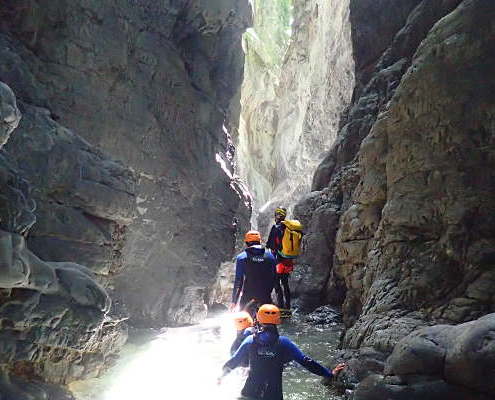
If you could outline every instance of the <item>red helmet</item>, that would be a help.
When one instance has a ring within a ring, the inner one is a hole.
[[[280,311],[278,307],[274,305],[270,304],[263,304],[259,309],[257,313],[257,319],[259,323],[264,324],[272,324],[276,325],[281,324],[281,320]]]
[[[245,234],[245,241],[246,243],[253,242],[261,242],[261,235],[258,231],[252,230]]]

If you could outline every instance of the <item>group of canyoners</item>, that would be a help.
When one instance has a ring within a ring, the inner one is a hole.
[[[249,367],[248,376],[241,393],[245,397],[258,400],[283,400],[282,383],[282,374],[285,364],[295,361],[314,374],[327,378],[332,377],[346,366],[340,363],[331,371],[304,354],[289,338],[279,335],[277,326],[281,324],[282,318],[291,316],[291,298],[289,279],[294,260],[301,252],[302,226],[297,220],[287,220],[287,209],[280,207],[275,210],[275,223],[272,227],[265,248],[261,243],[261,234],[257,231],[248,231],[245,236],[246,249],[237,256],[235,279],[230,310],[235,312],[238,307],[243,311],[234,314],[234,321],[237,331],[237,336],[231,347],[231,358],[224,364],[222,376],[218,380],[218,384],[233,369],[240,367]],[[272,304],[271,295],[275,288],[278,306]]]

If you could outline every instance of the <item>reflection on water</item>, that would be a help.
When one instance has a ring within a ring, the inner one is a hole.
[[[126,344],[116,365],[102,377],[72,384],[71,388],[78,400],[123,400],[208,399],[233,400],[238,398],[246,376],[246,371],[239,368],[226,377],[221,386],[217,386],[216,379],[221,372],[222,365],[229,357],[229,348],[235,336],[232,320],[226,315],[213,319],[209,319],[197,326],[178,328],[170,328],[143,344]],[[282,325],[280,332],[290,337],[309,355],[323,362],[334,349],[339,335],[338,327],[319,331],[305,324],[289,323]],[[284,373],[284,384],[285,400],[310,400],[333,399],[329,394],[328,389],[319,384],[320,378],[311,374],[300,367],[291,365]]]

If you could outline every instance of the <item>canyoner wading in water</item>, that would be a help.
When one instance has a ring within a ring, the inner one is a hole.
[[[277,299],[277,303],[281,310],[283,316],[289,316],[292,314],[291,307],[291,293],[289,283],[290,274],[294,271],[294,259],[301,254],[302,224],[296,220],[286,220],[287,214],[286,208],[282,207],[278,207],[275,211],[275,223],[271,228],[267,245],[277,259],[275,289]]]
[[[238,313],[234,314],[234,324],[237,332],[236,337],[230,348],[230,354],[233,356],[244,340],[244,339],[255,332],[254,327],[254,322],[252,318],[248,312],[243,311]]]
[[[279,335],[277,327],[281,322],[280,308],[270,304],[265,304],[260,307],[256,315],[257,320],[260,325],[260,329],[246,338],[233,356],[223,365],[223,373],[218,379],[218,384],[222,384],[222,379],[234,369],[249,362],[249,371],[247,379],[241,393],[245,397],[258,400],[283,400],[282,375],[285,365],[294,360],[309,371],[324,378],[329,378],[335,375],[345,367],[342,363],[338,365],[331,371],[304,354],[289,338]]]
[[[247,248],[236,257],[236,266],[234,286],[232,296],[231,310],[235,310],[238,302],[241,309],[249,308],[250,315],[254,316],[256,309],[259,305],[271,303],[271,293],[274,287],[276,275],[276,259],[272,253],[261,245],[261,234],[257,231],[251,230],[245,234],[245,241]]]

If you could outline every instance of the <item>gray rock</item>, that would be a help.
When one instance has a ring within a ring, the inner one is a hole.
[[[486,89],[493,86],[487,74],[475,72],[472,68],[487,72],[493,64],[488,38],[494,29],[491,19],[482,15],[493,15],[493,5],[477,1],[449,1],[445,2],[412,1],[390,6],[394,11],[386,26],[371,26],[376,20],[364,20],[370,13],[379,12],[386,2],[361,3],[351,2],[351,19],[359,81],[350,110],[343,115],[342,126],[334,145],[314,177],[313,192],[294,209],[308,228],[305,253],[300,259],[304,276],[315,276],[313,283],[300,285],[298,291],[301,301],[312,306],[345,297],[343,304],[344,321],[348,329],[342,345],[350,347],[372,346],[387,353],[391,352],[398,341],[417,328],[432,323],[458,323],[474,319],[494,310],[493,296],[487,291],[493,280],[492,262],[493,234],[486,224],[491,224],[493,212],[493,178],[486,166],[493,162],[489,143],[491,129],[483,121],[492,113],[493,103]],[[372,49],[366,44],[375,36],[383,35]],[[432,359],[420,367],[435,368],[436,359]],[[323,234],[325,239],[312,245],[310,239]],[[461,111],[464,106],[472,110],[469,115]],[[328,290],[344,294],[332,297]],[[473,95],[477,98],[475,107],[470,99]]]
[[[342,315],[340,311],[336,309],[329,306],[321,306],[305,317],[307,322],[313,325],[326,325],[337,324],[342,322]]]
[[[30,400],[34,399],[51,400],[75,400],[73,396],[67,391],[55,385],[52,385],[37,381],[28,380],[13,376],[11,376],[4,371],[0,371],[0,400]]]
[[[168,316],[168,320],[175,325],[186,325],[195,324],[206,318],[207,314],[207,306],[205,302],[206,296],[206,288],[202,287],[185,287],[181,294],[179,291],[177,295],[173,300],[173,305],[172,309],[174,310],[173,314]]]
[[[392,400],[413,399],[418,396],[430,399],[450,398],[463,400],[492,398],[494,375],[494,346],[495,314],[491,314],[477,320],[455,326],[447,325],[438,325],[418,330],[399,341],[385,364],[384,372],[386,376],[374,375],[367,378],[358,385],[354,397],[358,399],[372,399],[385,396]]]
[[[452,344],[452,339],[449,334],[451,330],[451,326],[443,326],[441,325],[423,329],[418,334],[408,336],[408,340],[401,340],[395,347],[393,352],[387,361],[387,365],[384,372],[389,375],[393,374],[398,375],[420,374],[427,375],[443,375],[445,357],[448,349]]]
[[[280,205],[286,205],[291,213],[293,205],[310,189],[313,172],[334,140],[339,127],[338,118],[350,102],[354,80],[354,61],[352,55],[350,13],[349,0],[323,2],[308,0],[293,2],[293,8],[285,1],[255,3],[255,16],[253,28],[245,36],[246,60],[246,78],[242,92],[242,121],[236,142],[237,150],[236,156],[241,176],[245,179],[253,195],[255,223],[263,234],[267,234],[272,222],[274,209]]]
[[[11,89],[7,85],[0,81],[0,149],[6,144],[10,136],[14,129],[18,126],[21,116],[19,109],[17,108],[16,99],[14,94]]]
[[[474,390],[490,395],[495,394],[495,314],[491,314],[474,322],[461,325],[454,330],[455,339],[452,346],[447,348],[445,360],[445,379],[449,382],[454,382]]]
[[[10,152],[21,164],[26,165],[30,179],[39,181],[38,212],[41,222],[32,229],[28,244],[43,258],[54,261],[69,261],[86,265],[102,276],[122,274],[110,283],[127,309],[134,324],[145,326],[163,326],[175,311],[169,307],[187,286],[212,287],[219,265],[232,257],[238,231],[243,232],[249,224],[249,201],[232,172],[233,150],[227,129],[236,129],[235,96],[243,75],[243,57],[241,35],[250,23],[251,12],[248,0],[229,2],[186,0],[161,2],[112,0],[104,3],[95,0],[74,2],[29,0],[21,8],[9,3],[0,6],[4,34],[0,34],[0,75],[19,95],[32,117],[24,126],[26,134]],[[50,131],[65,139],[72,132],[80,136],[81,144],[52,142]],[[39,140],[29,140],[29,147],[36,155],[25,151],[25,139],[35,132]],[[81,230],[67,228],[66,218],[72,219]],[[33,104],[48,111],[46,116],[32,109]],[[100,148],[119,164],[97,152],[94,146]],[[46,174],[53,167],[64,174]],[[50,152],[48,166],[42,165]]]
[[[476,394],[469,391],[460,386],[451,385],[441,380],[428,380],[422,381],[409,385],[403,385],[398,382],[391,382],[378,375],[372,375],[364,380],[355,391],[353,395],[353,400],[381,400],[385,399],[410,400],[416,400],[419,398],[426,400],[437,400],[441,399],[458,400],[488,400],[492,398],[481,394]]]
[[[0,280],[1,296],[0,319],[2,323],[0,368],[2,375],[0,382],[0,397],[8,399],[72,399],[62,388],[39,381],[60,384],[98,374],[125,342],[128,332],[122,320],[110,313],[111,301],[105,289],[99,284],[91,270],[76,263],[43,261],[29,249],[25,237],[36,220],[35,197],[44,212],[39,214],[48,226],[50,218],[57,220],[51,234],[66,232],[71,239],[92,241],[97,231],[98,245],[119,240],[118,236],[102,233],[111,223],[85,219],[87,224],[81,224],[81,218],[57,218],[53,216],[84,215],[78,208],[82,205],[70,189],[83,179],[95,176],[99,186],[106,185],[113,190],[113,210],[123,210],[119,215],[111,214],[121,224],[128,223],[133,215],[133,201],[118,203],[119,199],[132,197],[131,192],[123,189],[132,187],[132,175],[118,164],[107,159],[83,140],[53,121],[46,110],[20,103],[25,112],[22,123],[5,147],[7,151],[0,154],[0,227]],[[92,202],[86,210],[87,215],[94,210],[91,204],[102,204],[101,213],[107,209],[105,202]],[[70,259],[75,256],[64,249],[58,251],[62,259]],[[77,222],[86,229],[78,236]],[[116,255],[112,254],[107,258],[110,265],[114,260]],[[39,185],[35,192],[29,180]],[[42,250],[47,251],[48,240]],[[86,168],[94,172],[81,172]]]

